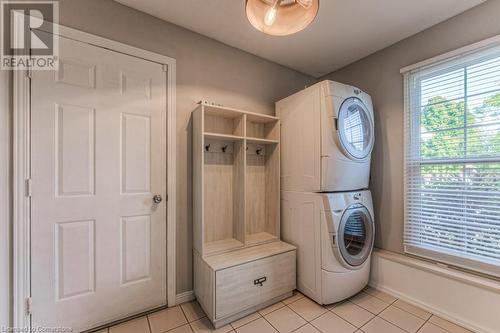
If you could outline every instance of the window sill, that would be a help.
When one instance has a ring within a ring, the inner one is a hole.
[[[437,275],[448,278],[480,288],[489,290],[500,294],[500,281],[460,270],[440,263],[436,263],[410,256],[379,249],[374,249],[374,254],[382,258],[408,266],[422,270]]]

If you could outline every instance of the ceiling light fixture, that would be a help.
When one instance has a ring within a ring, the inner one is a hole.
[[[251,24],[258,30],[270,35],[279,36],[285,36],[295,33],[304,29],[313,22],[317,15],[319,8],[319,0],[246,0],[246,11],[247,17]]]

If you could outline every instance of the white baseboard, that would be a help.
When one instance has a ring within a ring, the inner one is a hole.
[[[176,295],[176,301],[175,305],[178,305],[184,303],[189,302],[195,299],[194,291],[187,291]]]
[[[500,326],[500,282],[477,276],[402,255],[382,250],[375,250],[372,259],[370,285],[414,305],[422,308],[452,322],[479,333],[498,333]]]

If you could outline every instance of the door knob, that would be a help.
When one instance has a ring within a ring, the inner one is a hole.
[[[155,195],[153,198],[153,202],[157,204],[161,203],[162,199],[161,195]]]

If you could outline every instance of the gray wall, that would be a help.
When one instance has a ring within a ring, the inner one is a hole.
[[[225,105],[267,114],[274,113],[274,102],[301,89],[307,84],[313,83],[313,78],[257,57],[129,8],[110,0],[61,0],[60,5],[60,24],[172,57],[177,60],[177,234],[177,293],[192,290],[192,267],[191,263],[192,245],[191,235],[192,229],[192,211],[191,174],[192,170],[191,149],[191,133],[190,114],[200,100],[214,101]],[[6,250],[9,245],[8,239],[10,222],[9,211],[3,208],[9,206],[9,149],[10,145],[9,120],[10,114],[8,100],[10,93],[7,88],[9,77],[6,72],[0,72],[0,237],[0,326],[6,323],[8,302],[9,254]]]
[[[357,86],[370,94],[373,98],[376,116],[376,140],[373,157],[371,187],[373,194],[377,223],[376,246],[390,251],[403,252],[403,90],[403,78],[399,72],[401,68],[487,38],[500,34],[500,0],[490,0],[485,3],[451,19],[404,40],[333,73],[327,75],[322,79],[330,79]]]
[[[192,166],[190,114],[200,100],[215,101],[224,105],[270,114],[274,112],[274,102],[300,89],[313,79],[296,72],[176,26],[108,0],[65,0],[60,2],[60,23],[64,25],[172,57],[177,60],[177,236],[177,293],[192,290],[192,203],[191,182]]]

